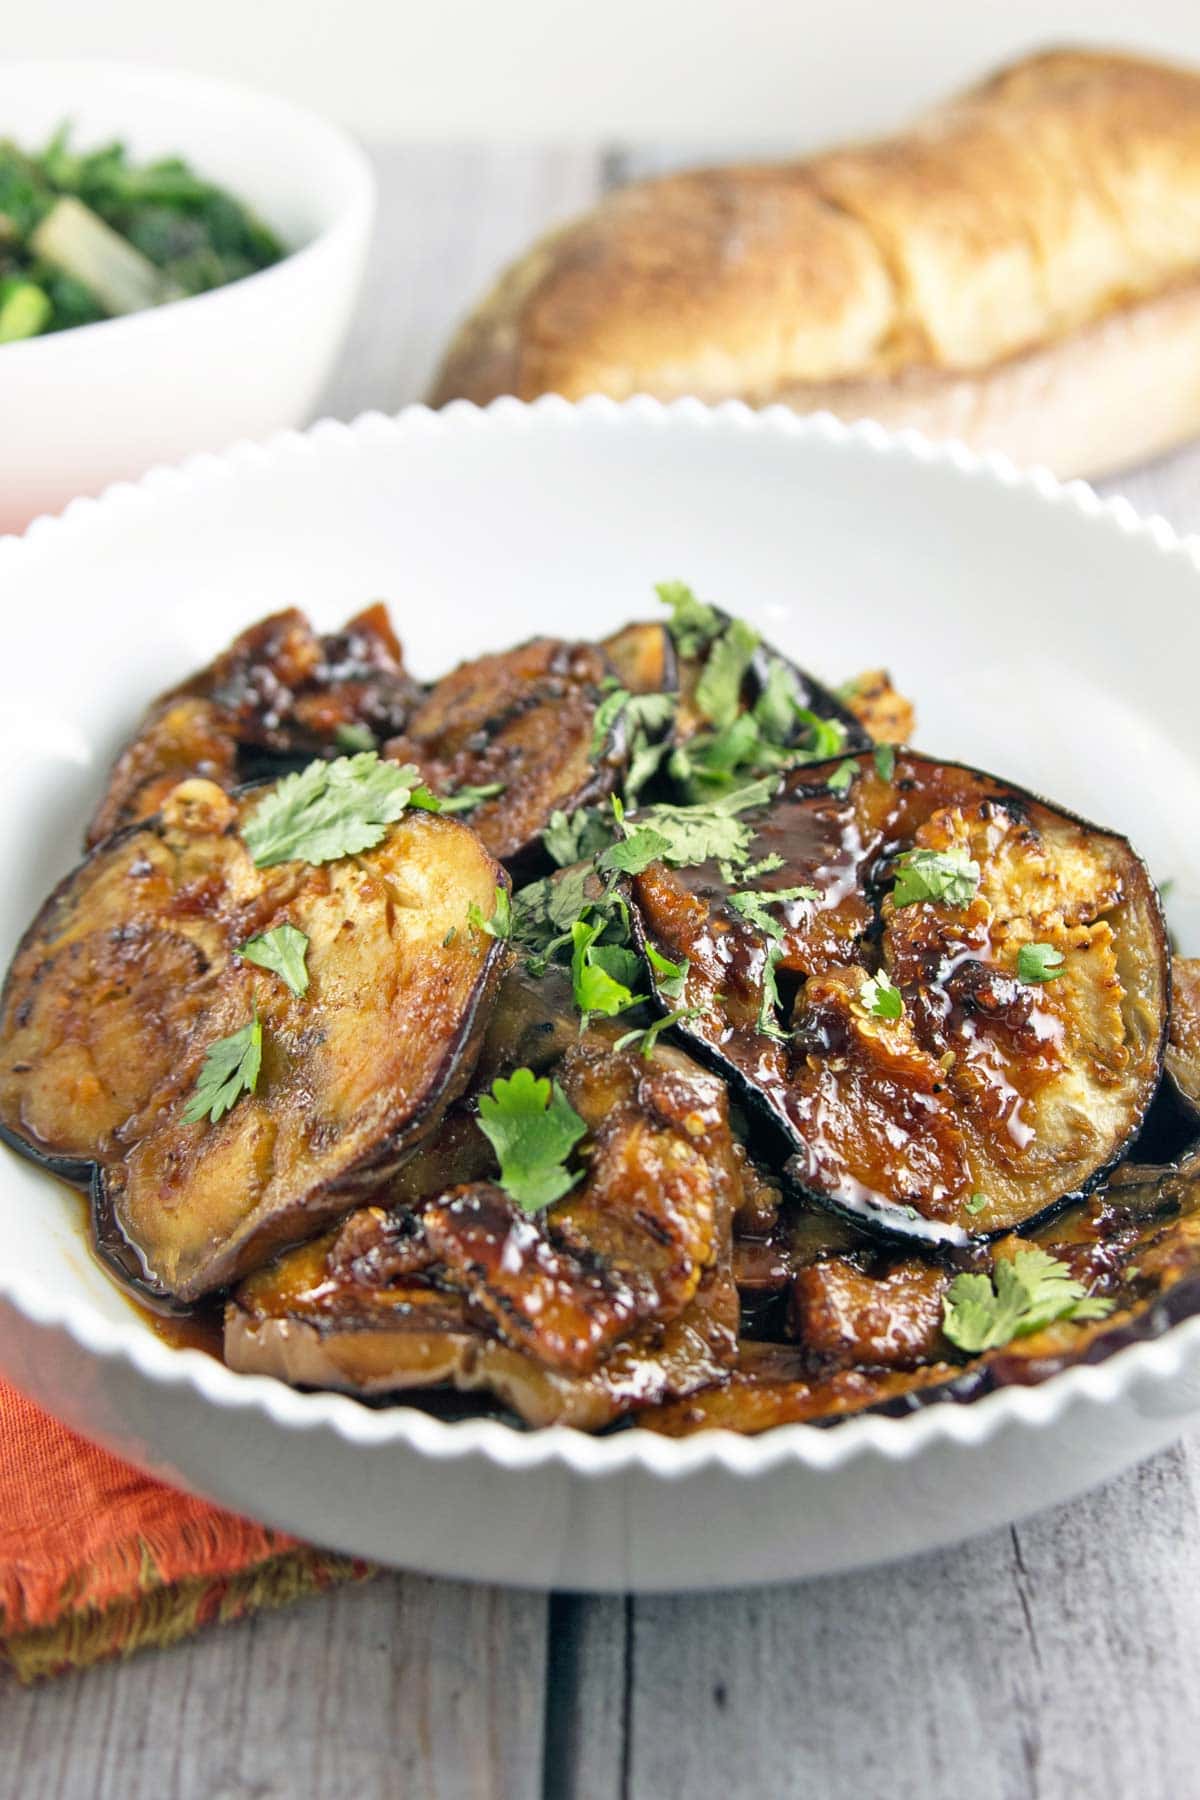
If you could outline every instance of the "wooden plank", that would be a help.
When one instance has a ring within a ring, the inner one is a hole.
[[[624,1795],[627,1779],[626,1756],[630,1694],[627,1681],[634,1603],[629,1597],[566,1595],[555,1595],[550,1608],[544,1756],[544,1800],[614,1800]]]
[[[208,1632],[176,1648],[24,1690],[0,1686],[0,1795],[32,1800],[215,1800],[221,1796],[255,1795],[256,1800],[324,1800],[340,1794],[363,1800],[531,1800],[540,1793],[547,1602],[540,1595],[388,1575],[363,1588],[344,1588],[287,1610]]]
[[[487,288],[503,266],[540,232],[591,202],[601,187],[602,153],[577,149],[549,150],[526,147],[432,147],[393,145],[374,152],[382,201],[363,291],[343,359],[318,411],[347,419],[366,409],[392,411],[424,396],[453,324]]]
[[[820,1795],[829,1800],[887,1793],[890,1800],[1014,1799],[1138,1793],[1142,1800],[1171,1800],[1196,1791],[1193,1749],[1200,1711],[1193,1671],[1200,1651],[1200,1563],[1194,1440],[1077,1503],[1021,1527],[896,1567],[775,1590],[637,1602],[632,1643],[629,1796],[689,1795],[690,1800],[741,1793],[751,1773],[755,1792],[779,1797]]]

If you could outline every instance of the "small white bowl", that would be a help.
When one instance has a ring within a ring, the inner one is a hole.
[[[291,252],[278,265],[214,291],[148,311],[0,347],[0,531],[19,529],[30,518],[159,462],[303,423],[310,416],[342,342],[359,286],[374,212],[375,184],[367,158],[347,136],[320,118],[279,99],[210,79],[98,61],[12,63],[0,68],[0,133],[27,148],[39,148],[65,119],[81,149],[120,137],[137,161],[178,153],[261,215]]]

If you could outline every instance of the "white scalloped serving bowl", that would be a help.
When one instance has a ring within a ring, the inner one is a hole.
[[[372,596],[388,596],[417,671],[432,674],[465,655],[542,630],[592,635],[651,609],[650,582],[679,575],[741,613],[827,679],[883,662],[918,700],[922,747],[992,767],[1130,833],[1171,889],[1172,920],[1184,950],[1200,951],[1200,711],[1194,691],[1200,603],[1196,550],[1122,504],[952,448],[777,410],[550,401],[367,418],[160,471],[0,543],[7,650],[0,672],[0,746],[10,775],[0,798],[0,937],[4,960],[46,889],[71,863],[108,757],[148,696],[206,658],[237,628],[269,609],[296,603],[330,626]],[[76,1197],[17,1157],[0,1152],[0,1371],[77,1429],[163,1477],[317,1541],[423,1571],[540,1586],[661,1590],[779,1580],[876,1561],[950,1541],[1070,1496],[1167,1442],[1200,1399],[1200,1320],[1041,1385],[894,1419],[856,1418],[827,1431],[797,1424],[751,1440],[715,1432],[677,1443],[637,1430],[598,1440],[563,1428],[530,1434],[493,1421],[444,1423],[403,1407],[375,1411],[339,1395],[302,1394],[162,1344],[89,1259]]]

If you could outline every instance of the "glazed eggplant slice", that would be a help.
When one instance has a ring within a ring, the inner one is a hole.
[[[800,1191],[876,1229],[957,1243],[1024,1224],[1093,1184],[1116,1162],[1138,1128],[1158,1082],[1166,1022],[1168,981],[1165,931],[1157,896],[1141,862],[1124,839],[1075,819],[995,777],[905,753],[883,763],[869,754],[787,774],[771,804],[743,817],[755,829],[746,857],[767,869],[746,887],[714,862],[678,869],[654,862],[632,882],[634,908],[643,942],[674,964],[688,963],[682,999],[659,993],[664,1009],[692,1008],[679,1032],[784,1132],[793,1147],[787,1173]]]
[[[1039,1382],[1075,1363],[1100,1361],[1130,1344],[1155,1337],[1200,1309],[1200,1160],[1194,1157],[1176,1169],[1122,1167],[1109,1185],[1035,1232],[1032,1245],[1052,1256],[1095,1302],[1094,1316],[1064,1317],[970,1357],[945,1336],[945,1303],[954,1268],[912,1258],[879,1259],[868,1268],[859,1257],[835,1257],[804,1270],[793,1316],[795,1342],[743,1342],[736,1369],[713,1388],[646,1416],[647,1427],[674,1436],[713,1426],[754,1434],[781,1423],[828,1422],[865,1409],[899,1414],[940,1401],[970,1401],[998,1387]],[[1007,1237],[975,1254],[971,1267],[990,1270],[1031,1247],[1023,1238]]]
[[[399,737],[387,745],[386,754],[395,761],[416,763],[435,792],[449,796],[481,789],[485,792],[467,815],[492,854],[509,863],[532,855],[554,811],[568,812],[603,801],[617,788],[628,750],[619,720],[609,730],[597,716],[607,688],[616,680],[606,657],[597,646],[540,637],[512,651],[482,657],[461,665],[431,688]]]
[[[155,814],[172,786],[193,775],[230,787],[271,769],[272,762],[304,760],[345,750],[371,748],[402,729],[421,690],[405,671],[401,649],[383,605],[375,605],[353,618],[337,633],[318,636],[303,613],[294,608],[269,616],[239,635],[213,663],[155,702],[113,768],[105,795],[87,834],[88,849],[122,827]]]
[[[153,1288],[189,1300],[228,1282],[281,1246],[311,1234],[379,1183],[465,1086],[471,1072],[506,948],[466,926],[470,906],[490,914],[502,872],[469,829],[428,812],[403,812],[375,848],[314,867],[294,860],[258,869],[240,833],[266,791],[231,798],[211,783],[193,780],[172,791],[158,816],[101,846],[53,895],[19,947],[0,1006],[0,1123],[10,1143],[75,1174],[99,1163],[102,1206],[134,1248]],[[262,1066],[255,1083],[216,1121],[187,1118],[209,1050],[258,1021]],[[306,938],[306,992],[238,955],[239,947],[287,923]]]
[[[1178,1092],[1192,1112],[1200,1115],[1200,960],[1177,957],[1172,959],[1172,993],[1171,1016],[1166,1056],[1166,1066]]]
[[[236,1367],[266,1369],[295,1380],[299,1343],[311,1369],[321,1343],[342,1370],[340,1384],[364,1393],[408,1386],[405,1363],[389,1376],[377,1336],[355,1377],[352,1333],[408,1333],[412,1318],[428,1319],[428,1302],[412,1302],[413,1284],[458,1300],[452,1333],[474,1332],[471,1345],[445,1345],[456,1386],[496,1390],[530,1422],[606,1423],[626,1411],[711,1383],[736,1352],[737,1296],[729,1271],[731,1217],[739,1180],[722,1084],[673,1051],[662,1048],[649,1060],[585,1038],[557,1067],[563,1091],[589,1126],[583,1183],[543,1215],[524,1215],[494,1182],[478,1181],[409,1206],[370,1207],[355,1215],[320,1249],[294,1252],[241,1286],[227,1310],[227,1355]]]

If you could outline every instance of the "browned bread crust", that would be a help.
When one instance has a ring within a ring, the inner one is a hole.
[[[1094,472],[1159,450],[1200,428],[1200,74],[1122,55],[1061,50],[1029,58],[936,110],[900,136],[795,163],[695,171],[618,190],[590,213],[544,238],[503,275],[450,344],[431,401],[539,393],[727,397],[884,418],[1050,463],[1064,473]]]

